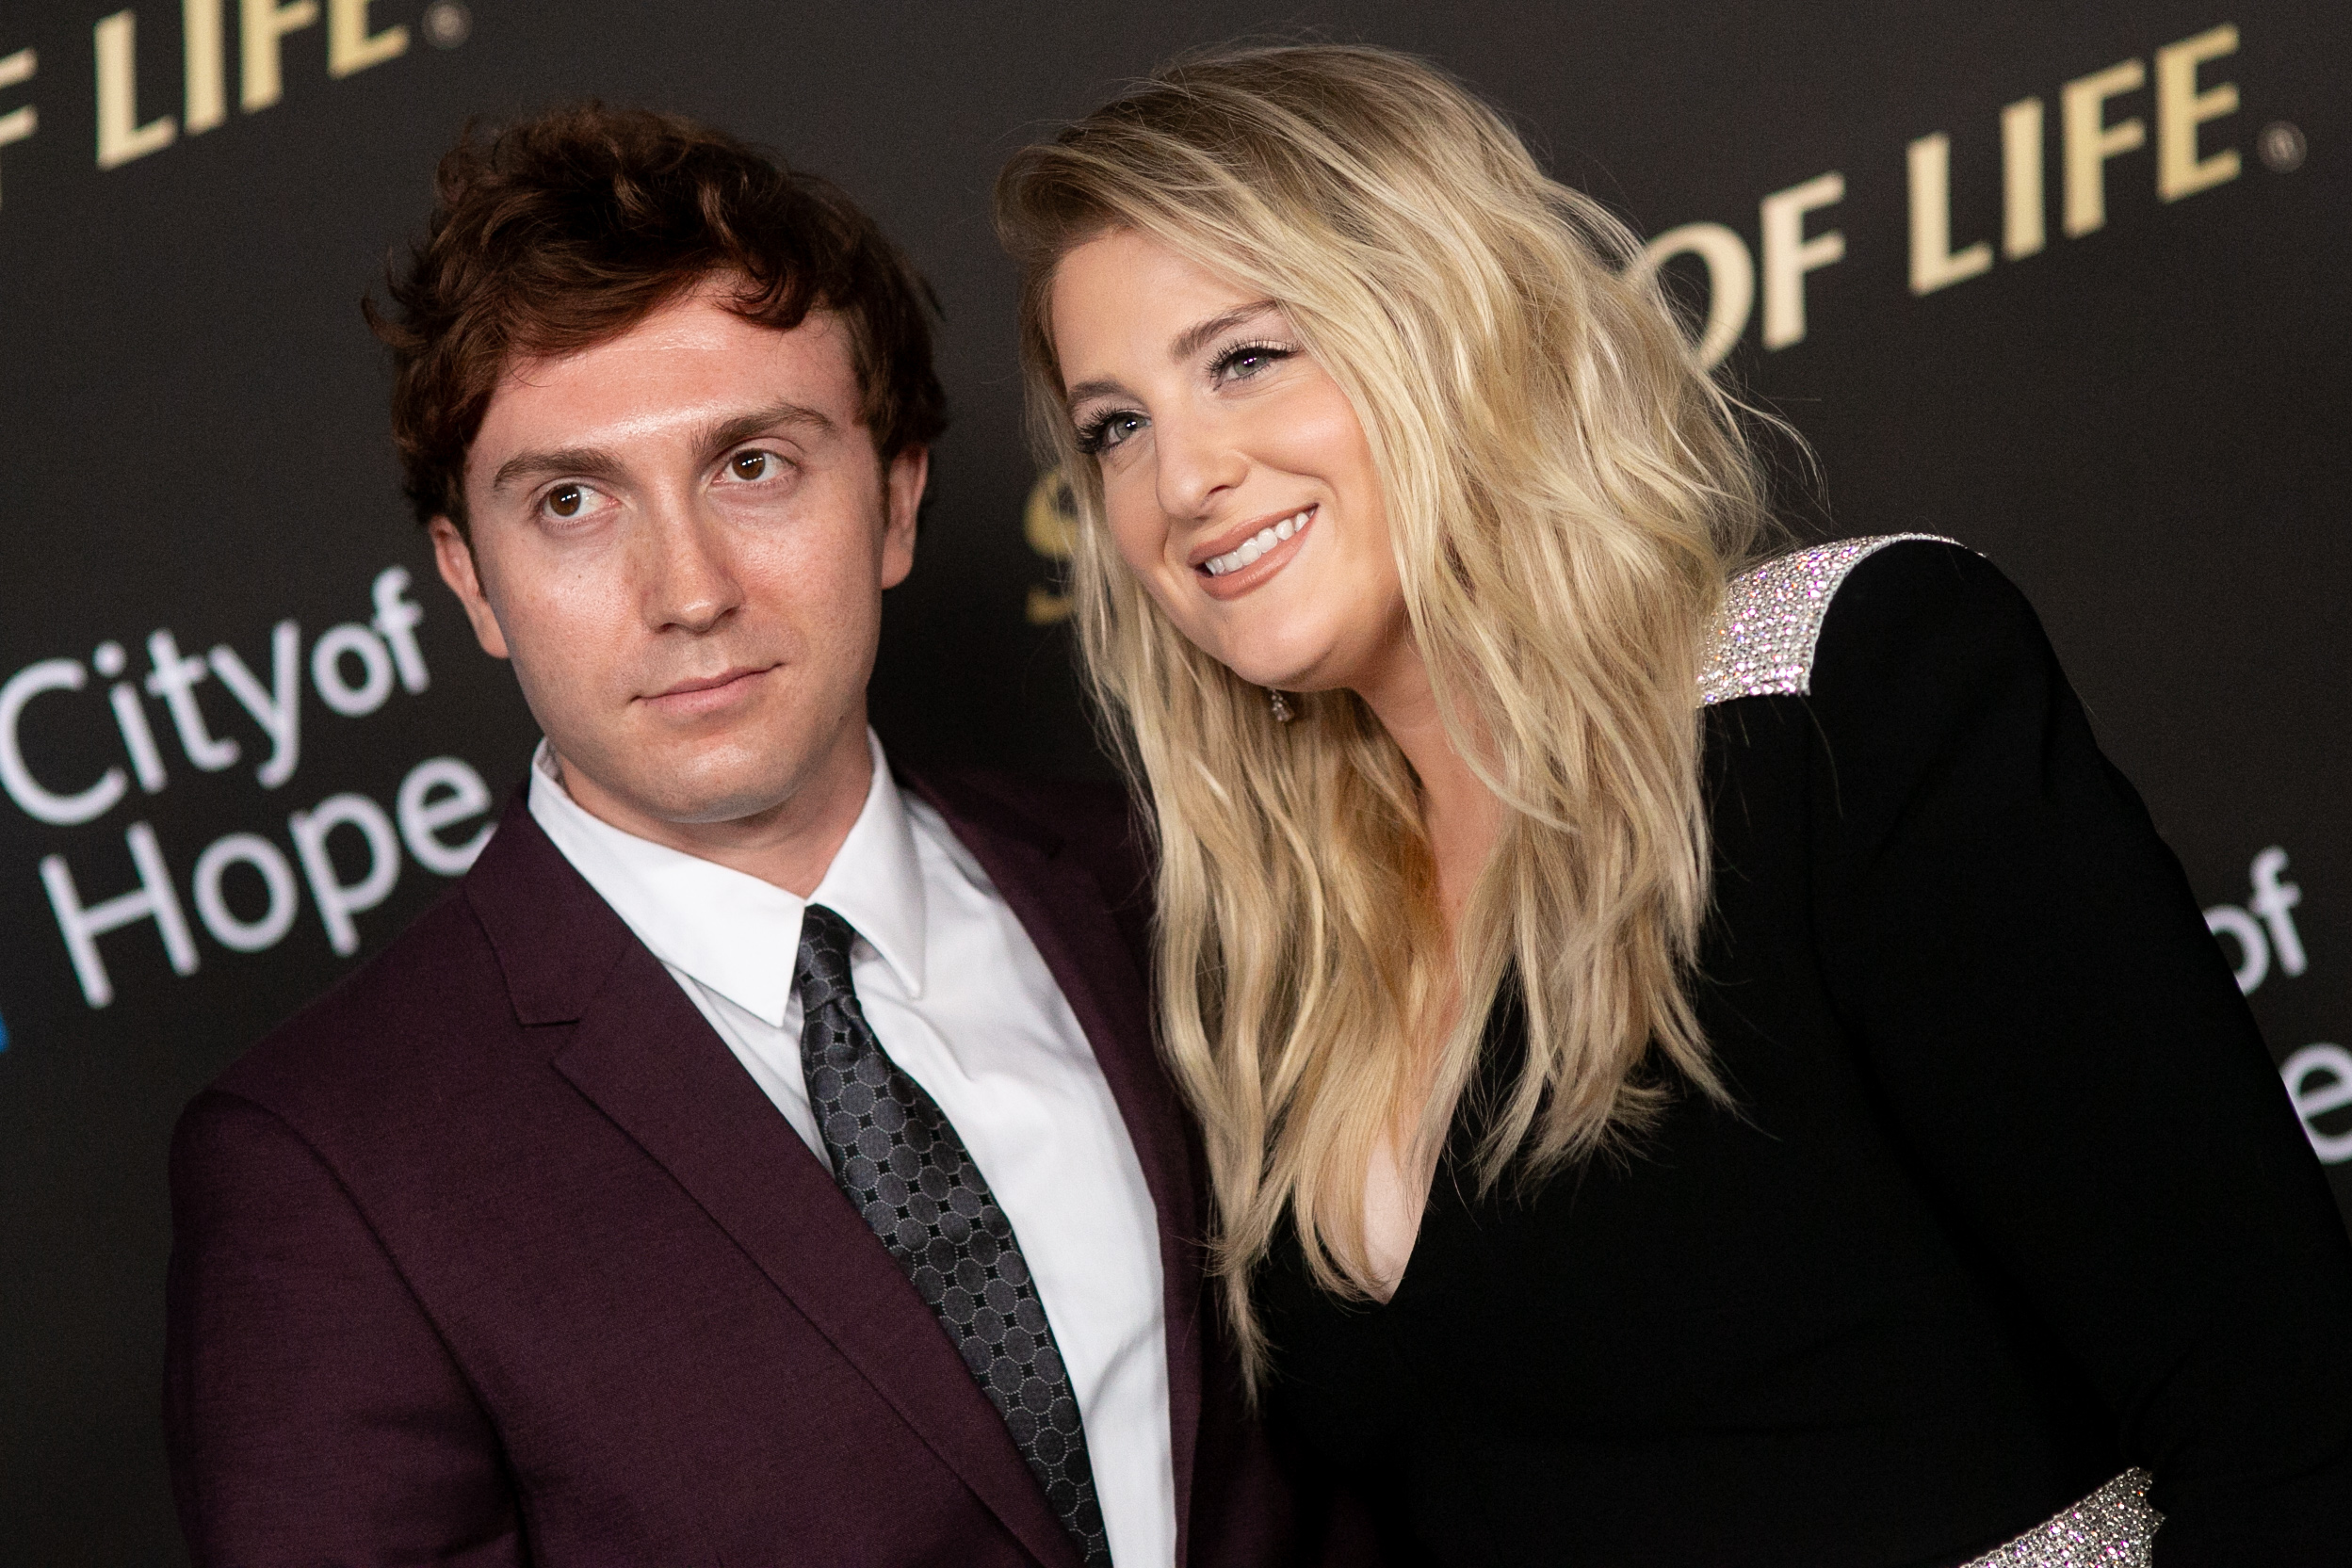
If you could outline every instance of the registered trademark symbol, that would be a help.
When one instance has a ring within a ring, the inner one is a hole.
[[[2263,127],[2257,137],[2257,153],[2265,166],[2277,172],[2292,172],[2301,166],[2307,154],[2308,145],[2304,133],[2292,122],[2278,120]]]
[[[436,0],[422,13],[422,26],[428,40],[438,48],[452,49],[463,43],[470,35],[472,20],[468,8],[458,0]]]

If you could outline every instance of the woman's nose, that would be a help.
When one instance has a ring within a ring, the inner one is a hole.
[[[1225,429],[1213,421],[1177,418],[1155,421],[1153,432],[1158,461],[1157,479],[1160,502],[1164,512],[1172,518],[1199,519],[1210,514],[1222,494],[1239,486],[1248,467],[1245,456]]]

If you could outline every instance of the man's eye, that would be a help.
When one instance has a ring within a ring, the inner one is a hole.
[[[774,461],[773,455],[763,451],[747,451],[738,454],[731,461],[731,468],[736,477],[746,480],[755,480],[769,477],[771,473]]]
[[[615,504],[611,496],[584,482],[572,481],[560,483],[549,489],[538,503],[540,515],[550,520],[561,522],[585,521],[605,515],[612,510]]]

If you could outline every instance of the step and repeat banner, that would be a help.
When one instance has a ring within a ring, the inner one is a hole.
[[[946,305],[941,366],[954,405],[913,580],[891,595],[874,711],[900,752],[1045,772],[1102,771],[1068,667],[1066,493],[1034,470],[1018,426],[1011,273],[989,238],[989,179],[1013,147],[1178,50],[1245,35],[1371,40],[1427,53],[1506,106],[1555,168],[1628,216],[1687,311],[1695,348],[1809,438],[1825,477],[1803,520],[1816,533],[1947,533],[1988,554],[2035,597],[2100,729],[2185,863],[2319,1155],[2352,1210],[2352,751],[2342,635],[2351,600],[2352,8],[2266,0],[2068,6],[1311,4],[1301,8],[728,0],[140,0],[0,7],[0,1560],[117,1564],[177,1560],[158,1428],[166,1140],[180,1106],[261,1033],[377,949],[467,866],[536,738],[506,670],[479,654],[398,500],[384,412],[389,376],[357,307],[428,210],[431,166],[463,122],[590,95],[703,116],[843,183],[914,252]]]

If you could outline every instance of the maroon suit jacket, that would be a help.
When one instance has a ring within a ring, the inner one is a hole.
[[[198,1563],[727,1564],[1080,1565],[1001,1423],[907,1279],[669,974],[550,843],[517,798],[464,881],[371,963],[258,1046],[188,1107],[174,1140],[166,1418],[179,1509]],[[1143,972],[1144,870],[1117,796],[966,779],[913,787],[940,810],[1030,931],[1092,1043],[1123,1114],[1158,1210],[1163,1263],[1180,1561],[1217,1568],[1290,1560],[1291,1506],[1260,1437],[1244,1418],[1200,1267],[1199,1155],[1152,1048]]]

